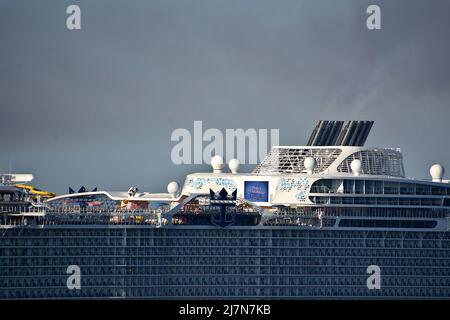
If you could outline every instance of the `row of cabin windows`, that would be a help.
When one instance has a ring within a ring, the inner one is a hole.
[[[73,242],[88,245],[85,240],[98,242],[103,241],[110,241],[111,244],[120,243],[126,235],[127,244],[135,244],[144,242],[153,243],[161,243],[164,245],[180,245],[180,240],[183,243],[192,239],[207,241],[209,245],[210,239],[229,239],[240,242],[245,239],[252,239],[265,242],[269,239],[279,239],[283,241],[289,241],[300,238],[325,238],[342,239],[371,237],[374,238],[382,238],[386,236],[382,233],[374,232],[368,234],[334,230],[324,230],[320,232],[305,230],[288,229],[280,230],[254,229],[240,229],[226,228],[222,229],[170,228],[162,228],[158,229],[152,228],[112,228],[108,226],[103,226],[96,228],[54,228],[36,229],[31,228],[19,229],[11,229],[2,238],[3,243],[10,241],[19,245],[25,243],[29,244],[46,239],[50,241],[56,241],[62,245]],[[450,239],[450,232],[421,234],[412,232],[407,234],[400,233],[390,233],[390,236],[400,238],[404,237],[413,238],[439,239],[441,238]]]
[[[323,207],[319,208],[303,207],[298,208],[279,208],[279,210],[275,213],[279,215],[300,216],[310,216],[314,215],[317,216],[321,211],[326,217],[347,216],[372,217],[387,217],[392,218],[392,217],[415,218],[444,218],[450,215],[450,209],[422,208],[409,208],[375,207],[357,208],[351,207]]]
[[[324,210],[325,215],[330,217],[335,216],[369,217],[408,218],[445,218],[450,212],[446,209],[417,208],[397,208],[375,207],[360,208],[344,207],[326,207],[322,210]]]
[[[430,195],[443,196],[450,195],[450,187],[435,186],[423,184],[385,181],[369,180],[361,180],[345,179],[341,180],[321,179],[314,183],[311,188],[311,193],[335,193],[358,194],[377,194],[398,195],[396,194],[405,195]]]
[[[316,204],[333,204],[356,205],[384,205],[407,206],[443,206],[447,207],[450,206],[450,199],[432,198],[419,198],[380,197],[341,197],[313,196],[309,196],[311,201]]]
[[[0,212],[17,212],[15,213],[23,212],[27,212],[28,210],[28,206],[14,205],[0,205]]]
[[[3,193],[1,194],[0,195],[0,201],[3,202],[20,202],[25,201],[26,198],[25,194],[11,193]]]
[[[365,219],[342,219],[339,223],[339,227],[349,227],[372,228],[417,228],[424,229],[433,228],[437,226],[437,222],[432,220],[387,220]]]

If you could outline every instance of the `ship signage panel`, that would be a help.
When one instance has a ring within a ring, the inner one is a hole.
[[[244,184],[244,198],[247,200],[254,202],[268,202],[268,181],[245,181]]]

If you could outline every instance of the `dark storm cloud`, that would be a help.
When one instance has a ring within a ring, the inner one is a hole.
[[[280,143],[285,144],[303,144],[317,119],[372,119],[377,122],[367,143],[380,146],[400,146],[404,150],[408,175],[426,177],[429,164],[438,161],[450,167],[450,155],[446,142],[450,132],[448,121],[450,117],[450,44],[448,40],[450,1],[262,1],[258,0],[204,1],[4,1],[0,2],[0,151],[0,171],[32,172],[37,176],[37,183],[63,193],[67,186],[84,184],[109,189],[124,189],[131,185],[139,185],[143,189],[161,191],[169,180],[183,181],[183,175],[190,171],[209,169],[204,166],[174,166],[170,160],[170,133],[177,128],[192,129],[194,120],[202,120],[206,128],[280,128]],[[82,31],[68,31],[65,27],[65,9],[70,4],[79,4],[82,10]],[[370,31],[365,27],[366,9],[369,4],[379,4],[382,10],[382,30]]]
[[[396,1],[394,2],[380,2],[382,10],[383,31],[373,37],[363,30],[352,33],[352,41],[363,47],[364,54],[354,56],[350,51],[346,56],[343,51],[338,59],[344,59],[346,63],[344,67],[348,72],[335,73],[336,82],[329,88],[323,103],[331,108],[339,108],[354,107],[356,115],[366,108],[373,108],[393,95],[418,96],[430,95],[436,97],[446,95],[450,86],[450,62],[448,58],[450,51],[450,43],[444,40],[449,29],[450,24],[446,16],[450,8],[450,2],[436,2],[432,4],[422,1],[408,2]]]

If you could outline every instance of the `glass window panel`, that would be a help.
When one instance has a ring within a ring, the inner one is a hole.
[[[354,181],[352,180],[344,180],[344,193],[353,193],[354,187]]]
[[[400,194],[407,195],[413,195],[415,192],[415,186],[414,184],[406,183],[400,183]]]
[[[365,193],[368,194],[373,194],[374,192],[374,181],[370,180],[366,180],[368,181],[365,181]]]
[[[445,187],[433,186],[432,189],[432,195],[445,195],[446,193],[446,189]]]
[[[375,194],[383,194],[383,181],[375,181]]]
[[[358,194],[363,194],[364,192],[364,181],[362,180],[355,180],[355,193]]]
[[[419,195],[429,195],[431,193],[431,189],[429,185],[425,185],[417,184],[416,187],[416,194]]]
[[[397,182],[385,182],[384,185],[384,194],[398,194],[398,187],[399,187]]]

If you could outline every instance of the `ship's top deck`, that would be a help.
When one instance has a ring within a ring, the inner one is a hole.
[[[64,199],[77,198],[81,196],[85,197],[90,196],[94,197],[104,195],[113,200],[120,201],[125,200],[154,202],[163,201],[175,201],[178,199],[167,193],[160,193],[138,192],[135,194],[129,194],[128,192],[116,191],[96,191],[92,192],[82,192],[63,195],[57,196],[46,201],[51,202],[58,200]]]
[[[405,173],[402,154],[400,148],[393,148],[365,147],[364,144],[373,125],[373,121],[331,121],[321,120],[316,125],[310,137],[306,146],[275,146],[255,169],[253,173],[261,175],[270,174],[284,174],[307,173],[308,169],[304,166],[306,158],[312,158],[314,162],[314,167],[310,173],[321,173],[331,175],[352,174],[351,163],[357,159],[361,162],[361,174],[391,177],[405,177]]]
[[[400,148],[379,148],[347,146],[275,146],[267,155],[260,164],[257,165],[253,173],[261,175],[267,174],[296,173],[307,173],[308,171],[305,165],[305,161],[308,157],[314,159],[314,167],[312,173],[321,173],[329,175],[352,174],[351,165],[352,161],[356,159],[361,160],[361,174],[391,177],[405,177],[405,173],[402,154]]]

